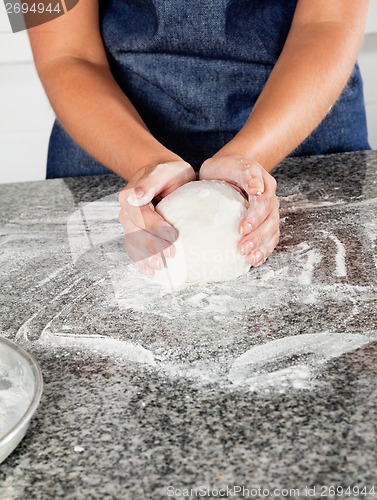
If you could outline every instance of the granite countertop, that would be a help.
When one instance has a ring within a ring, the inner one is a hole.
[[[249,498],[288,498],[287,489],[297,489],[289,496],[318,498],[331,496],[330,486],[358,488],[360,498],[374,486],[377,497],[377,377],[377,151],[286,160],[275,172],[281,201],[282,228],[280,246],[264,265],[229,283],[189,287],[173,294],[156,288],[137,273],[124,254],[122,231],[117,219],[117,193],[124,184],[114,175],[0,185],[1,313],[0,334],[23,345],[41,364],[45,385],[41,403],[24,440],[0,467],[0,499],[154,499],[187,496],[189,490],[231,497],[249,489]]]

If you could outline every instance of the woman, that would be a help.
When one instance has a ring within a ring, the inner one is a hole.
[[[145,273],[151,275],[164,265],[159,252],[163,249],[166,258],[174,254],[175,230],[155,213],[153,202],[196,178],[195,168],[202,179],[222,179],[238,185],[249,196],[250,208],[240,227],[239,250],[246,255],[253,266],[259,266],[273,251],[279,239],[279,207],[274,179],[269,172],[289,154],[310,155],[368,149],[361,77],[355,61],[364,34],[368,5],[368,0],[213,0],[206,2],[199,0],[104,0],[81,0],[76,7],[60,18],[28,31],[37,69],[58,120],[55,124],[51,136],[47,172],[48,177],[97,174],[113,171],[130,181],[119,196],[121,207],[120,219],[126,234],[138,234],[139,238],[126,238],[127,251]]]

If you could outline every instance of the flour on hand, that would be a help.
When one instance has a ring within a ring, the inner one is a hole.
[[[174,245],[176,252],[174,257],[166,259],[166,269],[156,271],[154,279],[158,282],[174,289],[180,288],[185,282],[192,283],[219,282],[233,279],[249,271],[250,265],[246,257],[239,252],[237,246],[240,239],[239,226],[247,211],[247,202],[243,195],[226,182],[211,180],[189,182],[164,198],[156,207],[156,211],[168,222],[177,229],[179,236]]]

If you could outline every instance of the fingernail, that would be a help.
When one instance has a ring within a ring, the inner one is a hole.
[[[256,266],[258,265],[261,260],[262,262],[264,258],[264,254],[260,251],[255,251],[253,255],[254,259],[254,264],[252,265]]]
[[[163,260],[160,256],[156,254],[156,255],[153,256],[154,265],[153,267],[158,270],[162,269],[164,267]]]
[[[167,228],[162,229],[161,234],[162,237],[167,241],[174,243],[178,237],[178,233],[177,232],[174,228],[170,227],[165,227]]]
[[[175,254],[175,250],[174,245],[170,245],[166,250],[167,257],[173,257]]]
[[[138,206],[142,205],[144,200],[143,198],[145,195],[144,191],[140,188],[135,188],[132,193],[128,196],[127,200],[130,205],[134,206]]]
[[[165,257],[169,258],[170,257],[174,257],[175,253],[175,249],[173,244],[171,245],[170,245],[164,249],[164,253]]]
[[[136,207],[142,206],[146,204],[147,202],[147,197],[137,198],[132,194],[128,197],[128,199],[127,200],[129,204],[130,205]]]
[[[244,235],[250,233],[252,228],[251,224],[249,222],[245,222],[241,227],[241,235]]]
[[[249,241],[241,246],[241,252],[244,256],[245,255],[250,253],[253,247],[253,243]]]
[[[166,268],[165,267],[164,263],[162,259],[159,259],[158,262],[158,269],[162,270],[162,269]]]

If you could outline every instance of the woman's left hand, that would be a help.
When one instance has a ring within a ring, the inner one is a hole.
[[[249,202],[248,212],[240,224],[240,236],[239,249],[242,254],[246,255],[251,265],[256,267],[262,264],[273,251],[277,245],[279,240],[279,202],[276,192],[276,180],[258,163],[241,155],[218,155],[203,162],[199,174],[201,180],[224,180],[239,187],[247,194]]]

